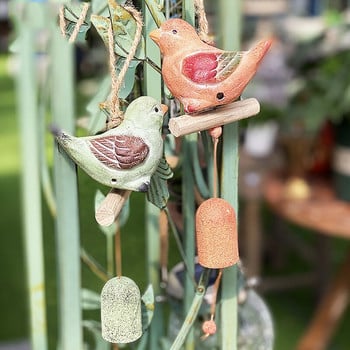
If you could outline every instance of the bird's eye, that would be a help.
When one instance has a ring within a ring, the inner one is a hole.
[[[155,108],[154,106],[154,110],[157,114],[159,112],[159,108],[156,106]]]
[[[173,34],[177,34],[179,32],[175,29],[173,29],[172,32]]]
[[[225,96],[223,92],[218,92],[216,96],[218,100],[222,100]]]

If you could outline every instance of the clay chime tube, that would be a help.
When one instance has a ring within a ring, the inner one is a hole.
[[[202,203],[197,210],[196,215],[196,234],[198,254],[198,262],[204,267],[215,269],[220,269],[235,265],[239,260],[236,215],[232,206],[226,200],[219,198],[211,198]]]

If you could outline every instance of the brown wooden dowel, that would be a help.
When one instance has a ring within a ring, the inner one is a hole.
[[[107,195],[95,212],[95,217],[97,222],[102,226],[109,226],[115,221],[119,214],[125,202],[128,198],[131,192],[132,191],[126,190],[116,189],[112,189]]]
[[[169,129],[175,137],[183,136],[192,133],[210,129],[214,127],[220,126],[253,116],[260,112],[260,103],[254,98],[249,98],[249,99],[238,101],[225,105],[213,110],[194,115],[183,115],[175,118],[171,118],[169,122]]]

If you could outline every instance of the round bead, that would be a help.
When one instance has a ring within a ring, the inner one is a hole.
[[[211,335],[215,334],[217,329],[216,324],[214,320],[208,320],[204,322],[202,326],[202,331],[207,335]]]
[[[217,139],[221,136],[222,132],[222,128],[223,127],[220,126],[216,127],[209,129],[209,135],[213,138]]]

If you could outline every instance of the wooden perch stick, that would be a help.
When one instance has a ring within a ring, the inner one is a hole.
[[[260,112],[260,103],[254,98],[250,98],[245,100],[234,102],[230,104],[222,106],[214,110],[208,111],[195,115],[183,115],[175,118],[171,118],[169,122],[169,129],[175,137],[183,136],[192,133],[210,129],[219,126],[223,125],[256,115]]]
[[[132,191],[126,190],[116,189],[112,189],[107,195],[106,197],[97,209],[95,213],[95,217],[97,222],[102,226],[109,226],[115,221],[119,214],[125,202],[128,198],[131,192]]]

